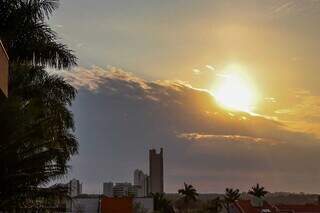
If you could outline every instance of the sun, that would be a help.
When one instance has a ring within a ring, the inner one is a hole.
[[[253,109],[256,102],[256,96],[255,91],[250,80],[241,67],[237,65],[230,65],[224,70],[223,74],[216,75],[219,77],[215,87],[214,88],[214,96],[217,101],[223,106],[230,109],[239,111],[252,112]]]

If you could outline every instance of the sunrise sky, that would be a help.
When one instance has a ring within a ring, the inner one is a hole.
[[[97,0],[61,0],[60,8],[50,23],[60,36],[75,52],[79,59],[79,67],[62,75],[80,90],[72,109],[75,114],[76,132],[80,145],[80,153],[70,162],[73,167],[70,177],[75,177],[83,181],[85,192],[98,192],[103,181],[131,181],[133,169],[140,168],[148,172],[148,149],[164,147],[165,155],[165,191],[174,192],[185,182],[191,183],[201,192],[221,192],[227,187],[237,187],[245,191],[252,185],[258,182],[266,186],[269,191],[320,192],[313,184],[320,179],[319,159],[320,139],[320,86],[319,81],[320,21],[320,0],[314,0]]]

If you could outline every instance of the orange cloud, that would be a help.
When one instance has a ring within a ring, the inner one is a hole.
[[[185,139],[192,142],[207,142],[211,143],[211,142],[215,143],[224,142],[230,142],[249,143],[254,143],[258,144],[265,143],[271,145],[275,145],[284,142],[277,141],[272,139],[264,138],[259,138],[247,136],[237,135],[208,135],[196,133],[183,133],[178,135],[179,138]]]

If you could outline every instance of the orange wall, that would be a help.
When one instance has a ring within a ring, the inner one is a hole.
[[[7,96],[8,94],[8,59],[0,40],[0,94],[1,96],[1,92]]]
[[[110,198],[106,197],[101,199],[101,213],[133,213],[133,199],[131,198]]]

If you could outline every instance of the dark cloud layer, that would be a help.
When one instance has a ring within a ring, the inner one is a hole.
[[[76,133],[80,141],[80,153],[72,162],[72,175],[82,180],[88,192],[97,192],[103,181],[121,181],[132,180],[133,169],[140,168],[147,171],[148,163],[148,149],[163,147],[165,152],[165,190],[172,193],[186,181],[192,183],[202,192],[223,191],[225,187],[232,186],[245,190],[257,182],[264,184],[272,191],[302,191],[317,192],[313,184],[320,176],[318,167],[319,155],[319,140],[314,136],[306,133],[291,131],[282,123],[260,116],[228,111],[220,107],[208,91],[197,89],[183,82],[148,82],[126,72],[112,68],[106,70],[99,68],[93,68],[89,70],[79,68],[73,72],[68,73],[64,76],[80,90],[73,107],[75,115],[77,128]]]

